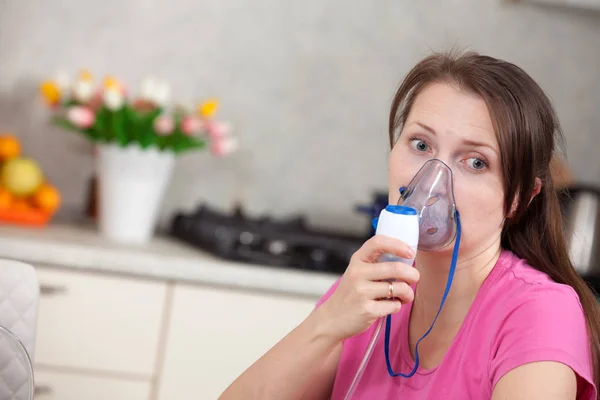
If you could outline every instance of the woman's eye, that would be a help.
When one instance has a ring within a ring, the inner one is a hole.
[[[477,170],[481,170],[488,166],[487,165],[485,161],[479,158],[469,158],[467,161],[468,164],[472,169]]]
[[[427,151],[429,148],[428,144],[422,140],[418,139],[412,139],[410,143],[412,148],[418,151],[423,152]]]

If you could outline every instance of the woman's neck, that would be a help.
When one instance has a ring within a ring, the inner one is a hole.
[[[460,251],[451,288],[436,324],[442,327],[461,323],[481,286],[493,268],[500,254],[500,237],[488,244],[483,251],[466,253]],[[419,252],[416,259],[416,266],[420,273],[420,278],[417,288],[412,313],[416,320],[410,323],[415,322],[420,326],[429,327],[439,308],[440,303],[447,284],[448,275],[452,257],[452,251],[444,254]]]

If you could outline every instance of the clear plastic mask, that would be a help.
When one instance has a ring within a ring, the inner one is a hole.
[[[452,170],[442,161],[438,159],[431,159],[424,164],[406,187],[402,190],[398,205],[408,206],[415,209],[419,216],[420,232],[418,249],[425,251],[432,251],[439,250],[447,246],[454,240],[456,233],[455,213],[456,208],[453,190],[453,181]]]

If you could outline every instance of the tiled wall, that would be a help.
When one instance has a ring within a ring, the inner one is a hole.
[[[273,0],[101,0],[0,0],[0,131],[14,130],[24,141],[25,150],[40,161],[48,175],[62,190],[67,206],[80,206],[93,165],[88,144],[76,136],[51,128],[45,123],[44,110],[35,97],[38,82],[61,67],[75,72],[83,66],[98,74],[113,73],[132,85],[149,72],[171,80],[176,96],[186,99],[219,96],[224,104],[220,114],[234,122],[243,150],[230,159],[213,159],[207,153],[185,156],[178,163],[163,215],[167,218],[174,209],[189,208],[202,200],[226,209],[238,196],[253,215],[268,213],[281,216],[299,212],[307,214],[313,223],[361,231],[369,222],[352,211],[355,204],[369,200],[373,190],[386,188],[386,120],[390,99],[401,76],[430,49],[440,49],[456,44],[516,62],[532,74],[553,97],[567,134],[571,167],[578,179],[600,182],[600,138],[600,13],[508,3],[502,0],[447,0],[443,1]]]

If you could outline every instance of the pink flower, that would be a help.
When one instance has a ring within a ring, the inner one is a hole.
[[[164,136],[171,134],[174,128],[174,123],[173,118],[169,115],[162,115],[157,117],[154,123],[154,128],[159,135]]]
[[[204,123],[198,118],[191,116],[189,116],[184,118],[181,124],[181,128],[183,132],[187,135],[196,135],[201,133],[204,127]]]
[[[236,138],[230,137],[223,137],[225,138],[220,138],[213,141],[211,145],[211,153],[216,156],[225,156],[230,154],[236,151],[238,147],[238,143]]]
[[[213,139],[218,139],[223,138],[230,135],[232,131],[232,127],[230,123],[224,122],[209,121],[207,124],[207,128],[209,136]]]
[[[103,94],[101,90],[98,90],[93,96],[90,101],[88,105],[91,110],[95,112],[101,108],[103,104]]]
[[[95,115],[92,110],[88,107],[84,106],[72,106],[67,112],[67,119],[75,126],[81,129],[86,129],[94,125],[95,121]]]

